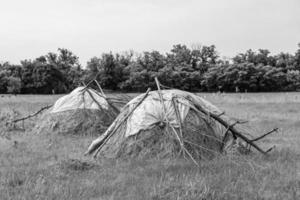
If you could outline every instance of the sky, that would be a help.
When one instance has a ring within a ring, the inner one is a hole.
[[[184,44],[190,47],[194,45],[215,45],[221,57],[232,57],[238,53],[244,52],[248,49],[256,50],[260,48],[268,49],[273,53],[286,52],[293,53],[298,49],[297,45],[300,41],[300,0],[25,0],[0,0],[0,61],[7,61],[16,64],[25,59],[34,59],[49,52],[56,52],[58,48],[67,48],[78,56],[81,64],[85,65],[89,59],[107,52],[120,53],[130,50],[138,52],[157,50],[163,53],[169,51],[176,44]]]

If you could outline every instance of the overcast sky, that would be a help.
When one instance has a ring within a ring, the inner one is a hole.
[[[129,50],[133,50],[138,52],[156,50],[163,52],[169,51],[174,44],[185,44],[189,46],[196,44],[210,45],[215,44],[221,56],[231,57],[250,48],[255,50],[261,48],[269,49],[272,53],[287,52],[294,53],[300,40],[300,0],[0,0],[0,61],[8,61],[12,63],[17,63],[24,59],[32,59],[50,52],[54,52],[60,47],[69,49],[79,56],[81,64],[85,65],[87,60],[94,56],[99,56],[103,53],[111,51],[115,53]]]

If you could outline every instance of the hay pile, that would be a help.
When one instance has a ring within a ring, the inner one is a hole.
[[[126,122],[119,129],[118,133],[113,135],[107,142],[100,151],[100,155],[109,158],[132,158],[130,157],[139,158],[176,158],[181,154],[187,156],[185,150],[183,150],[174,130],[165,124],[155,126],[149,129],[139,131],[139,133],[133,136],[126,137]],[[211,125],[204,120],[198,117],[195,112],[190,111],[183,122],[182,138],[185,148],[195,159],[208,158],[214,157],[222,149],[222,137],[215,132]],[[175,128],[178,134],[178,128]]]
[[[117,118],[104,134],[92,142],[87,152],[90,154],[94,152],[99,153],[101,157],[110,158],[129,158],[133,157],[144,158],[174,158],[180,156],[188,157],[195,161],[199,159],[210,159],[221,153],[229,142],[235,138],[230,134],[226,134],[226,129],[205,113],[198,112],[197,108],[201,107],[207,111],[221,116],[222,112],[216,107],[200,97],[188,92],[177,90],[159,90],[145,93],[135,98],[128,103]],[[229,120],[225,115],[223,119]]]
[[[98,110],[86,109],[75,109],[61,112],[53,113],[49,112],[45,113],[42,117],[37,123],[33,130],[34,132],[38,133],[53,134],[51,133],[58,134],[65,134],[84,135],[88,135],[99,134],[105,131],[110,124],[113,120],[109,118],[106,114]]]
[[[92,89],[87,87],[78,87],[69,94],[58,99],[55,103],[41,118],[37,123],[33,130],[34,132],[47,134],[49,133],[83,135],[100,134],[105,131],[110,124],[115,119],[119,112],[118,108],[115,106],[113,101],[109,99],[103,94]]]

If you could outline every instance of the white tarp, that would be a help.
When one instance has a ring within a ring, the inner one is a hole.
[[[178,90],[162,90],[163,102],[164,102],[165,112],[162,104],[161,103],[159,95],[157,91],[153,91],[149,93],[147,97],[134,111],[127,121],[127,127],[125,135],[126,137],[137,134],[139,131],[149,129],[156,125],[159,122],[168,120],[173,126],[178,127],[180,123],[177,121],[176,112],[173,105],[172,98],[176,97],[178,104],[177,102],[178,111],[180,115],[181,121],[184,121],[188,113],[190,108],[193,104],[185,98],[187,97],[191,98],[193,102],[199,105],[208,111],[216,113],[220,113],[219,109],[207,101],[202,98],[191,93],[186,92]],[[145,94],[142,94],[130,101],[127,105],[130,111],[134,108],[137,103],[142,99]]]
[[[53,113],[77,109],[100,109],[98,105],[99,104],[99,106],[100,104],[102,109],[108,109],[108,104],[105,98],[104,98],[96,91],[92,89],[87,89],[89,92],[82,90],[85,88],[83,87],[79,87],[75,89],[71,92],[71,93],[60,98],[56,101],[51,111],[49,112]],[[97,101],[99,103],[98,104],[93,100],[93,98]],[[93,96],[92,99],[91,95]]]

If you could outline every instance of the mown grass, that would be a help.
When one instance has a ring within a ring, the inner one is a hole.
[[[222,95],[204,94],[208,99],[232,116],[248,120],[252,128],[258,135],[278,125],[280,131],[260,142],[265,149],[275,144],[277,148],[267,156],[263,156],[255,152],[246,156],[222,156],[210,161],[202,161],[199,167],[186,160],[134,160],[128,161],[95,159],[82,156],[93,137],[46,135],[37,135],[33,133],[20,131],[9,131],[2,125],[2,133],[8,137],[0,137],[0,199],[123,199],[300,199],[300,125],[299,121],[300,115],[300,93],[271,93],[269,94],[228,94]],[[36,110],[41,106],[53,103],[58,96],[27,96],[11,97],[5,96],[0,99],[1,113],[14,109],[20,116]],[[27,130],[33,125],[34,119],[25,125]]]

